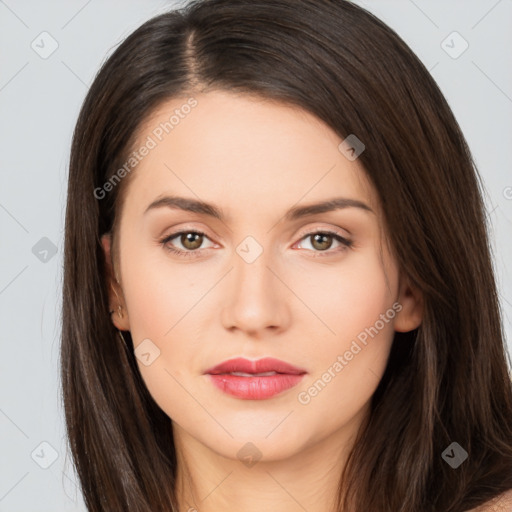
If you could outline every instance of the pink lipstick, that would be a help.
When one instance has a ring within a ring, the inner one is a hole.
[[[210,377],[212,383],[225,393],[241,399],[258,400],[270,398],[298,384],[307,372],[283,361],[272,358],[265,358],[254,361],[242,358],[235,358],[226,361],[205,371]]]

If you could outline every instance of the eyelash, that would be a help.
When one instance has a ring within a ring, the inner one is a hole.
[[[333,231],[319,229],[319,230],[312,231],[305,234],[301,237],[299,241],[303,240],[316,234],[322,234],[332,236],[337,241],[341,243],[343,246],[334,250],[318,251],[312,251],[315,253],[312,257],[323,257],[342,252],[353,246],[353,241],[350,240]],[[202,232],[194,230],[184,230],[172,234],[166,237],[162,240],[160,240],[160,244],[168,251],[181,257],[190,258],[200,257],[200,249],[183,251],[185,250],[178,249],[172,246],[168,245],[170,241],[184,234],[193,234],[202,235],[208,238],[206,234]]]

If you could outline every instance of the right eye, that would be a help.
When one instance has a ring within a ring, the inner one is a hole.
[[[195,257],[199,250],[204,240],[208,238],[205,233],[193,230],[189,230],[185,231],[179,231],[167,236],[162,240],[160,242],[166,249],[177,255],[185,257]],[[175,247],[171,242],[177,238],[182,247],[182,248]]]

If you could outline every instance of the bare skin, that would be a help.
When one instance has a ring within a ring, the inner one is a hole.
[[[148,367],[137,360],[148,390],[165,413],[171,418],[179,465],[177,491],[182,511],[238,511],[323,512],[331,510],[340,475],[356,434],[369,411],[369,402],[385,370],[395,330],[405,332],[420,326],[422,314],[422,297],[401,274],[387,247],[377,195],[358,160],[350,161],[337,149],[342,139],[316,117],[296,108],[253,97],[221,92],[194,95],[198,103],[138,164],[121,213],[119,266],[110,271],[119,277],[120,285],[112,278],[111,309],[123,308],[124,316],[111,315],[118,330],[130,330],[136,348],[147,338],[161,353]],[[275,357],[308,371],[298,385],[266,400],[244,400],[223,393],[211,383],[205,369],[233,357],[252,359]],[[202,213],[188,212],[166,206],[145,211],[148,205],[165,194],[212,202],[226,215],[222,220]],[[293,219],[285,218],[286,210],[340,197],[359,201],[369,208],[347,207]],[[161,106],[140,129],[139,145],[187,99],[176,98]],[[197,257],[176,256],[160,242],[173,233],[190,230],[206,234],[194,245],[178,235],[166,244]],[[352,242],[348,247],[331,235],[315,242],[312,231],[333,232]],[[362,331],[383,324],[365,345],[360,342]],[[256,462],[250,466],[238,452],[244,447]],[[102,237],[106,258],[110,262],[110,236]],[[242,255],[254,255],[258,248],[263,252],[250,264]],[[312,390],[320,379],[324,385]]]

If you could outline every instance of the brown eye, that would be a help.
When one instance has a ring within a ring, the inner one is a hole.
[[[332,245],[333,240],[333,236],[329,234],[325,233],[317,233],[310,236],[312,242],[312,246],[319,251],[323,251],[329,249]]]
[[[180,241],[183,247],[188,250],[193,250],[197,249],[202,246],[204,236],[203,234],[192,232],[187,232],[180,235]]]
[[[177,255],[189,258],[202,256],[204,251],[212,247],[213,245],[205,233],[191,230],[192,231],[180,231],[172,234],[160,241],[160,244],[167,250]],[[210,241],[211,246],[202,247],[205,241]]]
[[[327,256],[339,253],[351,247],[353,243],[352,241],[335,232],[327,231],[316,231],[305,234],[301,239],[301,245],[306,245],[301,248],[307,249],[314,256]],[[311,247],[307,247],[308,244]]]

